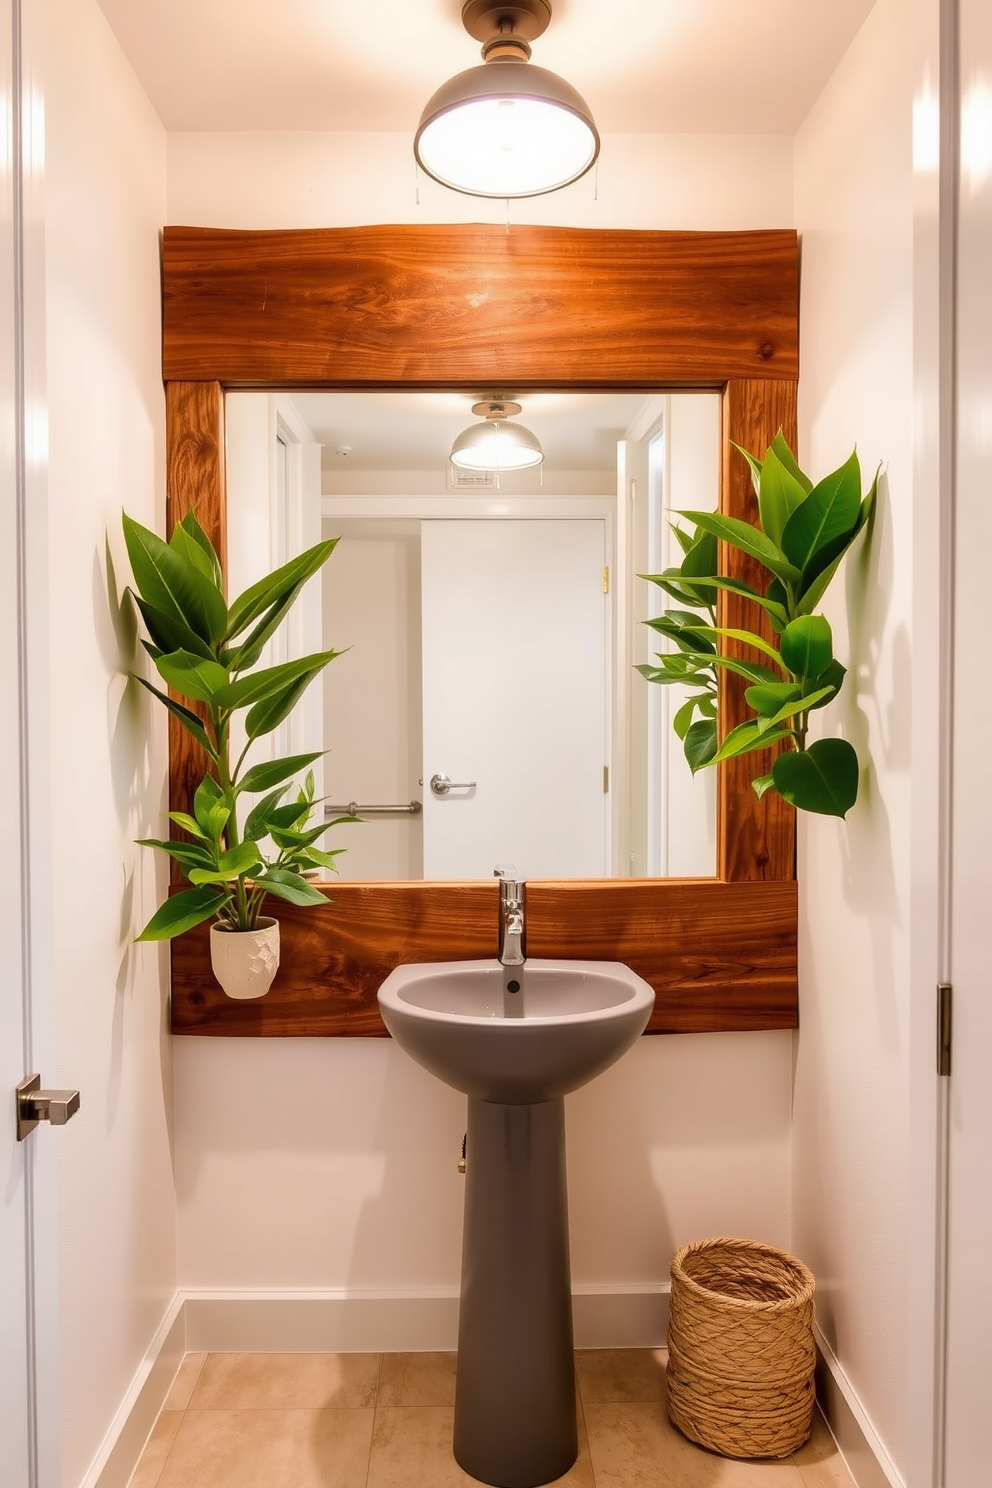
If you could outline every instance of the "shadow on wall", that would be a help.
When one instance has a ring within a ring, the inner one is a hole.
[[[118,578],[109,536],[105,542],[102,565],[99,551],[93,554],[92,583],[94,633],[107,679],[106,719],[110,782],[118,830],[123,845],[118,932],[120,958],[114,984],[116,993],[111,1034],[110,1075],[107,1091],[108,1119],[112,1125],[118,1106],[123,1074],[125,999],[137,990],[144,996],[148,986],[137,987],[137,968],[141,958],[154,957],[159,966],[155,983],[160,990],[164,1022],[168,983],[168,948],[163,946],[137,948],[133,940],[147,916],[145,908],[165,897],[168,871],[136,845],[135,838],[161,834],[167,802],[167,749],[164,731],[152,714],[147,695],[131,674],[142,669],[143,650],[139,646],[137,616]],[[168,1039],[162,1038],[163,1090],[171,1086]]]
[[[910,754],[912,730],[912,652],[907,625],[900,621],[891,636],[887,635],[896,571],[894,548],[892,495],[887,475],[880,477],[876,515],[863,543],[852,557],[846,576],[847,646],[856,686],[846,697],[845,729],[864,763],[864,795],[840,831],[846,905],[857,918],[867,917],[872,953],[871,983],[879,1016],[892,1043],[897,1039],[896,940],[906,930],[900,916],[896,861],[908,861],[909,841],[897,841],[909,820]]]

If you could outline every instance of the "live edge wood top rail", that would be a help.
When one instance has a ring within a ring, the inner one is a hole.
[[[798,244],[795,232],[689,233],[458,225],[249,232],[174,227],[165,229],[163,249],[163,370],[166,383],[169,528],[191,508],[225,555],[224,393],[235,387],[360,389],[455,388],[468,391],[709,387],[724,391],[722,510],[750,520],[754,503],[747,466],[731,444],[762,453],[779,426],[795,444],[798,365]],[[716,878],[531,883],[528,888],[528,947],[530,955],[623,960],[648,980],[657,992],[649,1033],[791,1028],[797,1024],[797,896],[794,878],[794,813],[772,792],[759,801],[748,783],[769,766],[760,756],[720,766]],[[282,957],[277,981],[263,1000],[241,1003],[226,998],[211,977],[206,926],[172,942],[172,1028],[175,1033],[226,1036],[383,1036],[375,995],[386,973],[400,962],[488,957],[496,950],[497,884],[334,883],[331,909],[299,911],[281,903]],[[170,798],[175,808],[186,806],[203,766],[190,739],[175,726],[170,735]],[[731,677],[721,695],[721,725],[729,729],[744,716],[743,688]],[[724,594],[721,622],[731,627],[744,621],[745,601]]]

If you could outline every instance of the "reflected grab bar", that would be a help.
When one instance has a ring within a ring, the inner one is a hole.
[[[422,813],[422,803],[416,799],[407,803],[395,804],[375,804],[361,805],[356,802],[351,802],[345,805],[326,805],[324,814],[326,819],[344,815],[357,816],[373,814],[409,814],[414,815]]]

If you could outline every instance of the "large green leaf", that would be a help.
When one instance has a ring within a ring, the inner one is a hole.
[[[222,595],[208,577],[183,554],[173,549],[154,533],[134,521],[125,513],[122,518],[126,545],[136,586],[141,596],[163,614],[170,615],[190,628],[203,642],[214,643],[223,638],[227,627],[227,609]]]
[[[130,591],[157,652],[166,653],[182,650],[210,659],[214,656],[210,644],[201,638],[187,625],[173,615],[160,611],[132,591]]]
[[[784,530],[791,516],[806,499],[807,492],[784,465],[776,453],[773,446],[768,450],[761,472],[758,495],[759,517],[764,534],[781,549]]]
[[[694,719],[698,704],[701,698],[708,694],[695,694],[680,706],[672,718],[673,732],[683,741]]]
[[[711,637],[706,634],[707,624],[698,614],[687,611],[667,610],[661,615],[643,622],[650,628],[672,640],[681,649],[686,651],[715,653],[716,647]]]
[[[714,764],[755,750],[766,748],[782,739],[791,737],[791,731],[782,729],[762,730],[761,720],[749,720],[733,728],[727,735],[713,759]]]
[[[256,792],[267,791],[287,780],[322,756],[322,750],[259,764],[248,770],[238,783],[238,791]]]
[[[855,450],[847,462],[818,483],[789,519],[782,535],[782,549],[788,560],[804,574],[821,552],[852,534],[859,520],[861,504],[861,477],[859,461]]]
[[[249,710],[245,720],[246,735],[250,739],[255,739],[273,731],[291,712],[316,675],[316,672],[308,672],[290,683],[286,688],[262,700]]]
[[[268,609],[242,642],[236,647],[225,649],[222,654],[222,659],[232,672],[241,673],[256,665],[267,642],[278,629],[302,588],[302,583],[285,593]]]
[[[692,547],[696,539],[696,535],[687,531],[678,524],[673,522],[669,524],[672,532],[676,538],[684,554],[688,554]]]
[[[796,683],[781,682],[760,684],[747,688],[745,692],[745,701],[757,713],[765,717],[771,717],[785,704],[802,696],[802,688]]]
[[[246,841],[220,855],[216,865],[208,869],[195,869],[189,872],[188,876],[192,884],[224,883],[250,872],[262,861],[256,842]]]
[[[215,550],[209,538],[195,516],[194,512],[190,511],[180,521],[178,528],[198,546],[208,561],[204,570],[212,580],[219,591],[223,594],[224,584],[222,569]]]
[[[713,679],[712,665],[716,657],[701,658],[697,661],[683,653],[658,655],[658,666],[647,663],[637,665],[635,669],[648,681],[660,685],[685,685],[692,686]]]
[[[793,583],[799,580],[801,571],[760,529],[742,520],[714,513],[688,511],[681,514],[695,521],[700,527],[754,558],[773,574],[787,582]]]
[[[323,850],[310,846],[302,856],[304,861],[311,865],[325,867],[338,872],[335,859],[348,849],[342,848]],[[351,821],[358,820],[357,818],[342,818],[343,821]]]
[[[193,817],[187,813],[179,811],[171,811],[167,813],[167,818],[199,840],[209,844],[209,840]]]
[[[827,670],[833,660],[832,634],[829,622],[821,615],[799,616],[787,625],[780,638],[781,659],[795,676],[806,678],[819,677]]]
[[[828,686],[784,703],[772,716],[761,716],[758,722],[760,730],[769,730],[803,712],[807,712],[834,695],[835,688]]]
[[[223,598],[223,581],[216,555],[209,543],[204,547],[183,519],[174,529],[168,546],[182,557],[203,575],[218,591]],[[205,537],[200,528],[201,535]]]
[[[770,448],[787,471],[798,483],[807,495],[813,488],[813,483],[800,468],[790,447],[785,439],[781,426],[773,439]]]
[[[220,664],[189,652],[181,650],[156,658],[156,668],[167,684],[188,698],[212,704],[215,694],[228,683],[228,674]]]
[[[320,905],[327,903],[325,896],[312,886],[298,874],[289,869],[273,867],[253,880],[269,893],[286,901],[299,906]]]
[[[299,586],[322,566],[336,546],[338,539],[332,539],[315,545],[248,588],[230,605],[227,631],[224,638],[228,640],[238,635],[258,618],[287,592]]]
[[[719,655],[713,658],[713,666],[721,669],[730,671],[753,683],[774,682],[779,680],[781,673],[759,663],[746,661],[742,659]]]
[[[147,941],[170,939],[214,916],[231,897],[225,890],[213,885],[204,885],[177,893],[165,901],[148,922],[136,940]]]
[[[693,774],[713,761],[717,751],[717,720],[701,719],[693,723],[686,733],[683,745],[685,758]]]
[[[758,594],[752,587],[742,580],[714,575],[694,579],[693,584],[694,589],[722,589],[742,596],[756,603],[769,614],[774,621],[778,621],[781,629],[788,622],[788,613],[784,602]],[[678,570],[666,570],[660,575],[639,575],[639,577],[652,581],[667,589],[666,580],[669,573],[678,573]]]
[[[684,557],[680,571],[684,587],[696,598],[697,604],[712,605],[715,597],[711,595],[706,587],[698,589],[689,581],[699,578],[706,578],[716,573],[718,564],[718,543],[714,533],[700,532]]]
[[[215,860],[214,852],[199,842],[187,842],[176,839],[163,840],[155,839],[136,839],[137,845],[146,846],[164,851],[186,868],[212,868]]]
[[[217,688],[211,698],[213,705],[224,710],[229,710],[253,704],[282,691],[298,678],[305,676],[310,680],[340,653],[330,649],[326,652],[314,653],[302,658],[248,674]]]
[[[274,812],[288,788],[288,784],[284,784],[279,788],[273,790],[254,806],[245,820],[242,836],[244,840],[258,841],[267,835],[270,815]]]
[[[845,554],[861,531],[871,519],[874,511],[877,494],[878,474],[877,471],[872,486],[862,502],[856,524],[850,533],[816,555],[804,574],[801,589],[800,612],[808,614],[813,612],[837,570]]]
[[[212,776],[205,775],[193,796],[193,815],[205,835],[214,840],[219,839],[230,816],[230,808],[218,783]]]
[[[744,448],[731,441],[732,445],[746,460],[750,468],[752,485],[756,497],[759,492],[763,462]]]
[[[295,830],[291,828],[284,829],[273,825],[270,831],[271,838],[277,847],[286,851],[309,847],[319,839],[329,828],[331,824],[328,820],[305,830]]]
[[[805,751],[784,753],[775,760],[772,771],[775,787],[784,798],[799,809],[843,818],[858,798],[859,765],[856,753],[850,743],[843,739],[819,739]]]
[[[140,675],[132,673],[135,679],[163,704],[168,710],[197,741],[212,760],[216,761],[217,755],[202,722],[195,713],[183,706],[155,687]]]
[[[826,670],[817,677],[809,679],[812,685],[818,689],[823,688],[832,690],[831,695],[835,695],[841,689],[847,670],[838,660],[834,659]],[[816,703],[811,705],[811,710],[823,707],[830,700],[829,696]]]
[[[769,656],[781,670],[784,670],[778,650],[763,638],[755,633],[734,628],[709,626],[700,626],[699,633],[711,638],[720,637],[736,640]]]

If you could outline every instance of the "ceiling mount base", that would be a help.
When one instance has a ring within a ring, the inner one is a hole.
[[[509,23],[509,34],[518,39],[529,42],[543,34],[551,21],[551,5],[548,0],[499,0],[465,0],[462,9],[462,22],[467,32],[476,39],[484,43],[500,36],[502,30],[506,35],[506,28],[502,23]]]

